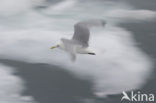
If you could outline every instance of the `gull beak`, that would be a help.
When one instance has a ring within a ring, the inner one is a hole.
[[[53,49],[57,47],[56,46],[53,46],[49,49]]]

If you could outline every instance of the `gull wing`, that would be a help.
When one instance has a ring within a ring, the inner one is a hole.
[[[73,61],[77,60],[76,59],[76,49],[78,45],[75,41],[62,38],[63,39],[61,39],[64,45],[65,49],[65,51],[66,51],[70,54],[72,62]]]
[[[78,22],[78,23],[74,25],[74,34],[72,39],[78,41],[82,46],[87,47],[88,47],[88,43],[90,35],[90,29],[89,31],[90,27],[95,26],[103,26],[107,23],[103,20],[89,20],[87,21]]]

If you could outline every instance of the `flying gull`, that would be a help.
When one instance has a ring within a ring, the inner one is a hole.
[[[76,56],[77,52],[79,54],[85,54],[94,55],[96,54],[92,51],[88,49],[89,43],[88,45],[90,34],[90,28],[92,27],[101,26],[105,26],[106,22],[103,20],[89,20],[85,21],[81,21],[75,24],[74,27],[74,34],[72,38],[73,39],[69,39],[61,38],[61,43],[58,44],[58,45],[50,47],[52,48],[50,49],[59,48],[68,52],[71,56],[71,60],[74,61],[76,60]]]

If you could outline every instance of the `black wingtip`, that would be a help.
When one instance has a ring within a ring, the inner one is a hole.
[[[87,53],[90,55],[97,55],[94,53]]]

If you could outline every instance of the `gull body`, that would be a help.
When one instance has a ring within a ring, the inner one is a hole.
[[[103,20],[89,20],[87,21],[83,21],[79,22],[74,25],[74,34],[72,38],[73,39],[68,39],[62,38],[60,43],[55,46],[52,46],[51,49],[55,48],[59,48],[63,50],[68,52],[71,56],[72,61],[75,61],[76,59],[76,54],[84,54],[95,55],[95,53],[88,48],[89,46],[88,41],[89,43],[90,32],[90,28],[96,26],[103,26],[107,23]]]
[[[76,45],[78,46],[74,49],[77,49],[74,51],[78,54],[86,54],[95,55],[94,51],[91,50],[87,47],[83,47],[80,45]],[[59,45],[58,43],[58,48],[59,48],[66,51],[66,47],[64,43],[62,41]]]

